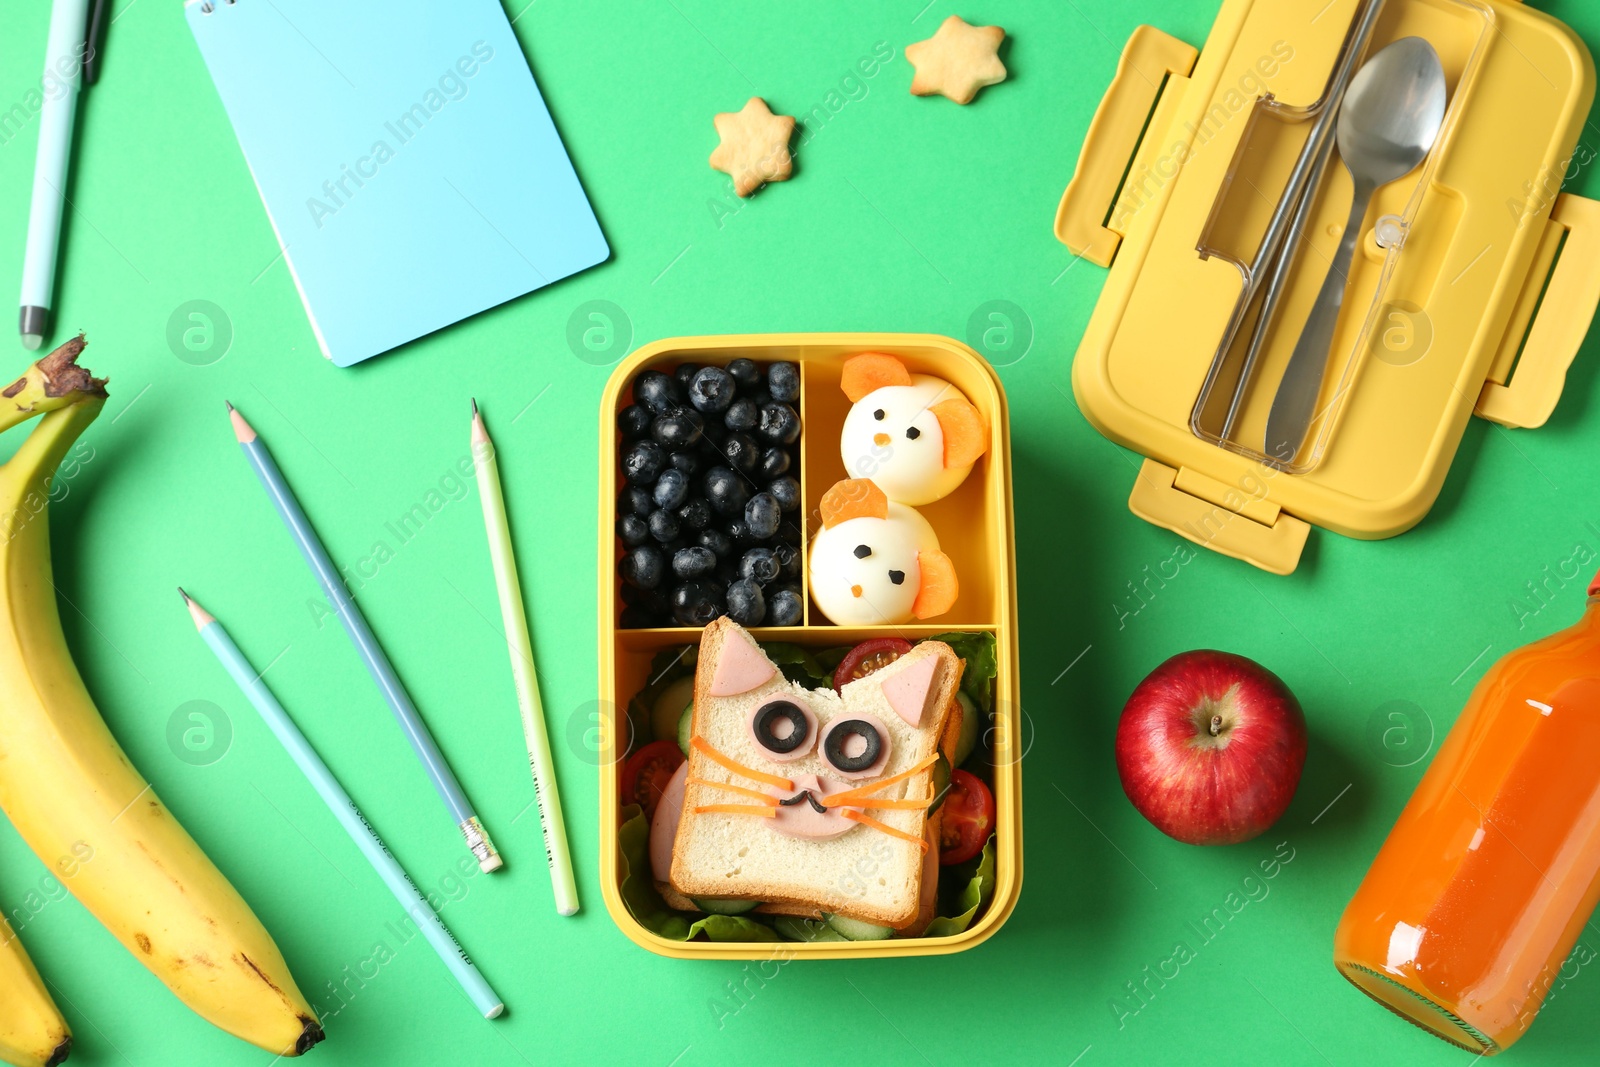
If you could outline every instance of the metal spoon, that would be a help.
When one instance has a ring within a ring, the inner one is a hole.
[[[1373,196],[1380,187],[1406,176],[1427,157],[1441,129],[1448,93],[1441,61],[1433,46],[1419,37],[1400,39],[1376,54],[1355,76],[1338,117],[1337,146],[1354,183],[1353,203],[1341,244],[1279,386],[1268,416],[1264,452],[1287,466],[1295,460],[1314,415],[1344,297],[1353,256]]]

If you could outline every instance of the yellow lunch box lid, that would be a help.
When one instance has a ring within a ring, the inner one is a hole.
[[[1596,90],[1592,58],[1567,26],[1514,0],[1387,0],[1367,54],[1404,37],[1420,36],[1435,46],[1446,73],[1451,98],[1440,137],[1424,167],[1379,192],[1361,238],[1335,340],[1310,462],[1290,470],[1264,459],[1248,441],[1260,439],[1267,406],[1350,209],[1352,183],[1341,162],[1330,163],[1283,306],[1240,423],[1240,435],[1225,446],[1197,431],[1197,400],[1243,288],[1240,266],[1260,238],[1360,6],[1360,1],[1226,0],[1201,52],[1149,26],[1135,30],[1091,126],[1056,219],[1056,234],[1076,255],[1112,269],[1072,366],[1073,394],[1086,417],[1102,434],[1147,456],[1129,501],[1135,514],[1214,550],[1282,575],[1294,571],[1312,524],[1366,540],[1393,536],[1420,522],[1435,501],[1471,413],[1508,427],[1537,427],[1550,416],[1600,300],[1600,203],[1560,192]]]

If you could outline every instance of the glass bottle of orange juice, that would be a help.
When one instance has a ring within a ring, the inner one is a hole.
[[[1600,897],[1600,581],[1597,575],[1582,618],[1575,626],[1507,655],[1486,673],[1409,801],[1340,921],[1335,937],[1334,964],[1354,985],[1401,1016],[1456,1045],[1489,1055],[1506,1049],[1528,1029]]]

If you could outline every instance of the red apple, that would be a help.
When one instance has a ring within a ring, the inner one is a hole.
[[[1296,792],[1307,752],[1307,727],[1299,701],[1276,675],[1247,658],[1221,651],[1197,650],[1172,657],[1147,676],[1132,693],[1120,717],[1116,740],[1116,760],[1123,788],[1136,809],[1160,830],[1181,842],[1204,845],[1235,844],[1259,836],[1282,816]]]

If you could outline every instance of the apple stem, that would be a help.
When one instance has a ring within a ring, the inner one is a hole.
[[[1214,737],[1220,735],[1223,725],[1223,718],[1219,715],[1213,715],[1209,728],[1210,735]]]

